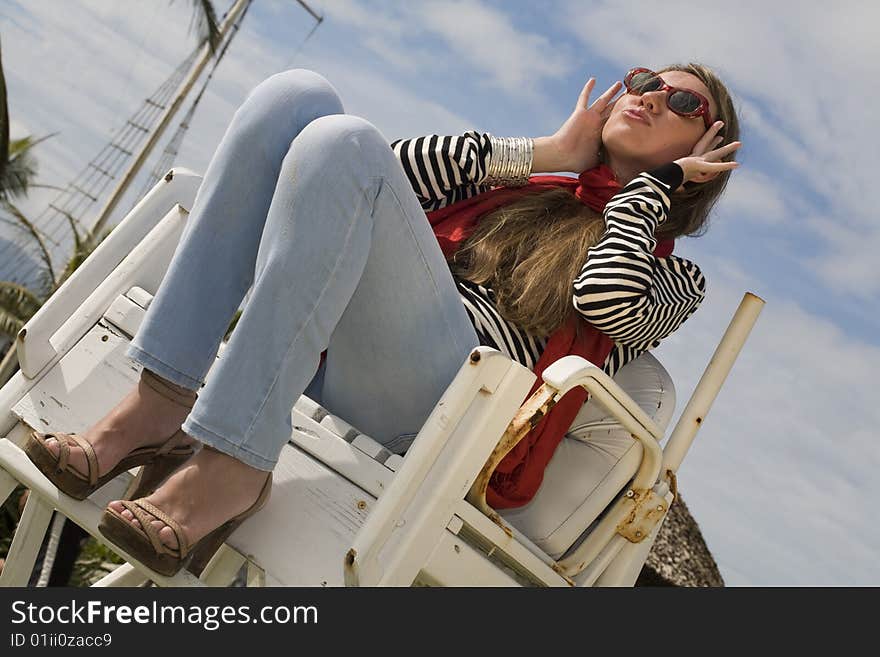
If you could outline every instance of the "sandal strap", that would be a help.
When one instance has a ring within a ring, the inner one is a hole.
[[[94,485],[98,478],[98,468],[96,455],[91,445],[81,437],[76,434],[69,434],[61,432],[45,433],[42,439],[55,438],[59,446],[58,459],[56,465],[56,469],[59,473],[65,470],[75,475],[88,480],[90,485]],[[71,444],[79,447],[84,451],[87,461],[88,473],[83,473],[69,464]]]
[[[67,469],[69,461],[70,448],[66,433],[49,433],[44,435],[44,440],[47,438],[55,438],[58,443],[59,447],[58,461],[56,467],[59,472]]]
[[[161,540],[158,535],[158,531],[151,524],[152,518],[142,509],[137,501],[120,500],[124,507],[130,511],[140,524],[140,531],[145,535],[150,542],[154,551],[157,554],[171,554],[168,547]],[[138,529],[132,525],[131,529],[138,532]]]
[[[167,399],[179,405],[189,409],[193,407],[197,398],[197,392],[170,382],[160,377],[148,369],[144,368],[141,374],[141,380],[149,387]]]
[[[120,501],[137,519],[141,525],[154,550],[158,553],[168,554],[172,556],[182,558],[188,553],[189,549],[183,530],[179,523],[144,498],[130,501],[124,500]],[[152,520],[160,520],[173,531],[178,542],[177,550],[169,547],[162,541],[159,535],[160,530],[152,526]]]
[[[88,475],[89,483],[92,487],[97,483],[99,470],[97,458],[94,450],[91,444],[87,442],[84,438],[76,434],[64,435],[73,440],[84,452],[86,456],[88,465]]]
[[[188,543],[182,527],[176,520],[160,509],[145,499],[140,500],[141,506],[172,529],[177,539],[178,545],[177,551],[181,556],[185,556],[189,551]]]

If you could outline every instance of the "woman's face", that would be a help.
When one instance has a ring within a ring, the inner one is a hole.
[[[706,132],[704,117],[685,117],[672,112],[666,105],[666,91],[653,91],[638,95],[625,93],[616,100],[610,115],[603,128],[602,137],[609,165],[616,170],[627,171],[645,171],[690,154],[696,143]],[[698,92],[708,100],[711,114],[710,119],[717,120],[717,104],[704,83],[695,75],[680,71],[666,71],[659,75],[669,85],[688,89]],[[624,113],[628,109],[641,111],[647,122],[633,118]]]

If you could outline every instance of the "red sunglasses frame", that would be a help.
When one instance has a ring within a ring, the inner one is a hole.
[[[649,73],[656,77],[663,85],[659,88],[650,91],[667,91],[666,98],[667,107],[673,112],[681,116],[691,118],[695,118],[702,115],[704,119],[705,127],[708,129],[712,123],[710,115],[709,102],[704,96],[697,92],[690,89],[674,87],[669,85],[655,72],[646,68],[633,68],[626,75],[623,81],[628,93],[636,95],[642,95],[633,90],[630,83],[634,75],[640,73]],[[698,98],[700,102],[700,107],[692,112],[686,113],[678,111],[670,105],[670,97],[672,93],[677,91],[687,92],[692,94]]]

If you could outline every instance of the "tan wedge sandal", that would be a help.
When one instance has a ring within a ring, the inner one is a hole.
[[[127,488],[124,498],[129,499],[148,495],[160,485],[166,478],[195,453],[195,444],[184,444],[188,437],[180,428],[162,444],[138,448],[130,452],[110,471],[99,477],[97,457],[91,444],[78,435],[59,432],[49,433],[32,432],[24,446],[24,452],[43,474],[61,491],[77,500],[83,500],[127,469],[143,466]],[[189,409],[194,405],[198,394],[170,384],[144,368],[140,380],[166,398]],[[87,473],[81,472],[69,464],[70,449],[73,445],[84,450],[87,462]],[[59,450],[55,456],[45,443],[50,437],[58,440]]]
[[[168,577],[174,576],[182,567],[189,565],[193,571],[193,564],[199,564],[197,571],[201,571],[211,558],[240,524],[263,507],[267,501],[271,492],[272,476],[270,472],[257,499],[247,510],[225,522],[193,544],[189,545],[181,525],[162,510],[144,499],[122,500],[122,505],[131,512],[141,525],[137,527],[109,506],[104,512],[98,526],[99,530],[105,538],[154,571]],[[178,542],[178,548],[171,548],[161,541],[158,530],[150,522],[155,519],[160,520],[174,532]]]

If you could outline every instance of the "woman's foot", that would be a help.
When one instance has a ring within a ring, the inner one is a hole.
[[[175,472],[152,494],[145,499],[180,524],[187,542],[190,546],[227,521],[249,509],[259,497],[268,476],[266,471],[256,469],[228,455],[209,448],[200,451]],[[160,540],[170,548],[178,548],[178,542],[174,531],[163,522],[157,519],[151,523],[158,530]],[[108,506],[134,525],[140,529],[140,522],[118,501],[112,501]]]
[[[113,469],[128,453],[138,448],[162,444],[178,430],[190,411],[187,406],[164,395],[146,383],[142,374],[139,384],[118,404],[94,425],[80,436],[93,446],[97,459],[99,477]],[[90,471],[84,449],[72,445],[70,449],[69,465],[84,476]],[[189,397],[194,401],[195,393],[161,379],[161,384],[168,387],[172,394],[183,400]],[[57,456],[59,452],[59,442],[54,438],[46,438],[46,446],[51,453]],[[195,439],[187,438],[174,447],[195,444]]]

